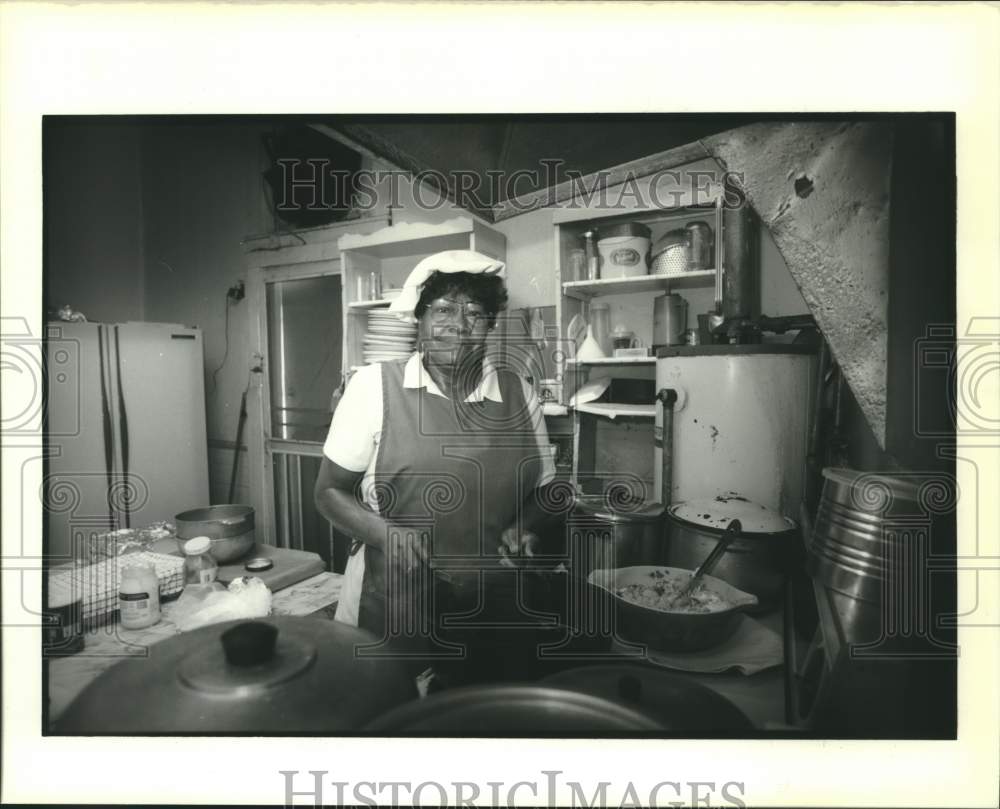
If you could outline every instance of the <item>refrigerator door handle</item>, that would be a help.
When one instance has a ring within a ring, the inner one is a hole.
[[[113,466],[112,423],[107,384],[106,374],[104,326],[98,325],[98,342],[102,419],[105,462],[105,472],[107,488],[105,498],[108,506],[109,526],[113,527],[115,523],[113,508],[111,504],[111,493],[113,482],[112,472]]]
[[[117,376],[117,388],[119,412],[119,422],[122,462],[123,486],[123,495],[121,499],[124,506],[125,518],[125,527],[130,529],[130,506],[131,492],[129,474],[129,445],[128,422],[126,406],[123,390],[119,335],[119,328],[116,324],[114,328],[115,336],[115,360]]]

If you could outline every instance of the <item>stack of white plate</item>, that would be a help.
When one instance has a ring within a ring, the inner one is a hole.
[[[384,310],[373,309],[368,312],[368,329],[363,339],[363,356],[365,364],[408,358],[414,351],[417,329],[416,324],[403,321],[394,314]]]

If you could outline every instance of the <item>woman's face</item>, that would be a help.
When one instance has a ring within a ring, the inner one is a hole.
[[[457,365],[462,360],[482,350],[489,331],[489,319],[482,305],[462,293],[450,292],[430,302],[417,324],[420,349],[434,365]]]

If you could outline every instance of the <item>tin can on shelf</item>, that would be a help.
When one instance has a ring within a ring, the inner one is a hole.
[[[685,228],[689,236],[688,271],[706,270],[714,268],[714,234],[710,225],[700,220],[689,223]]]

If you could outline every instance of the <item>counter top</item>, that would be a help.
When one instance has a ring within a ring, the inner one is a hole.
[[[145,656],[149,646],[182,632],[170,618],[177,600],[163,602],[161,620],[153,626],[139,630],[127,630],[117,622],[85,630],[85,649],[72,656],[46,658],[49,714],[49,722],[56,720],[79,693],[103,672],[123,658]],[[273,593],[272,600],[272,614],[283,616],[305,616],[319,613],[332,618],[332,608],[338,601],[343,581],[342,574],[324,572]]]

